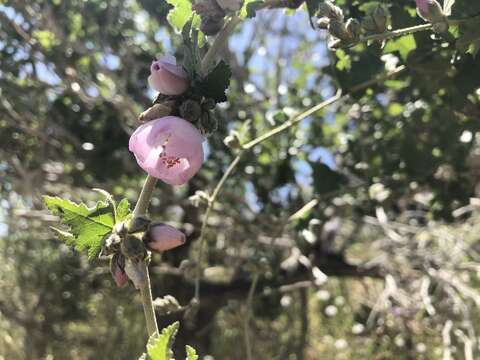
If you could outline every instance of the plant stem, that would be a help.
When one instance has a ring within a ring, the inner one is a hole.
[[[157,181],[155,178],[148,175],[145,181],[143,186],[139,197],[133,212],[134,217],[146,214],[148,206],[150,202],[152,195],[154,189]]]
[[[373,41],[382,41],[401,36],[411,34],[418,32],[427,30],[432,28],[432,24],[428,23],[429,24],[424,24],[406,28],[397,30],[389,31],[384,33],[371,35],[363,37],[359,40],[350,46],[354,46],[358,44]]]
[[[259,275],[255,274],[252,281],[249,291],[246,303],[246,307],[244,321],[244,332],[247,360],[253,360],[251,344],[250,339],[250,331],[249,324],[251,312],[251,308],[256,287],[257,283],[258,283]]]
[[[200,281],[202,271],[201,262],[203,257],[205,237],[205,233],[211,211],[220,192],[225,182],[230,175],[233,171],[243,155],[244,151],[242,149],[237,155],[229,166],[224,174],[216,186],[212,194],[209,198],[207,207],[202,223],[199,241],[199,251],[197,259],[197,269],[195,281],[195,298],[199,301]]]
[[[141,266],[141,270],[144,274],[144,284],[139,288],[146,321],[147,330],[150,337],[155,334],[158,334],[158,330],[154,308],[148,267],[149,259],[148,257],[145,259],[138,265]],[[157,180],[149,175],[148,174],[133,212],[134,217],[145,215],[147,211]]]
[[[153,302],[152,295],[151,286],[148,268],[148,259],[142,261],[143,269],[145,273],[145,281],[144,285],[140,289],[141,296],[146,322],[147,328],[149,336],[151,336],[158,333],[158,329]]]
[[[216,37],[212,45],[209,49],[205,55],[202,60],[201,69],[202,74],[207,74],[208,70],[218,54],[221,50],[225,44],[228,38],[235,28],[237,24],[241,21],[239,17],[235,15],[230,18],[230,19]]]

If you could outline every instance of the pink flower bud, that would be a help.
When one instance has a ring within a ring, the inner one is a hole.
[[[151,74],[148,79],[149,84],[152,88],[165,95],[179,95],[186,91],[188,87],[188,81],[187,74],[181,66],[177,66],[175,57],[171,56],[164,56],[160,60],[152,62],[151,69]]]
[[[116,253],[112,258],[110,264],[110,271],[113,278],[117,286],[117,287],[121,287],[125,285],[128,281],[129,279],[127,275],[124,270],[124,259]]]
[[[147,246],[150,250],[161,252],[162,251],[166,251],[177,247],[184,244],[186,240],[185,234],[173,227],[165,224],[159,224],[151,226],[148,239]]]
[[[435,0],[416,0],[417,10],[418,14],[425,20],[432,23],[441,22],[444,18],[444,14],[441,5]]]
[[[161,180],[170,185],[181,185],[185,183],[198,172],[203,162],[204,158],[202,143],[204,139],[199,130],[187,121],[181,118],[173,116],[167,116],[146,123],[137,128],[130,138],[129,145],[129,150],[133,152],[140,167],[150,175]]]

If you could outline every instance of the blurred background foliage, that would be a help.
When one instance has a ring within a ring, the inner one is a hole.
[[[473,359],[479,356],[478,344],[480,253],[479,231],[480,123],[480,58],[472,55],[479,40],[479,19],[452,30],[463,49],[447,46],[428,30],[381,44],[328,52],[326,33],[311,29],[306,11],[260,10],[255,18],[243,22],[222,54],[234,71],[228,101],[216,110],[220,128],[208,141],[207,161],[199,174],[186,186],[175,189],[159,183],[150,209],[153,218],[181,227],[188,235],[187,245],[164,255],[162,261],[154,256],[152,264],[153,296],[173,295],[185,306],[193,297],[193,277],[188,267],[178,267],[183,259],[196,259],[199,232],[205,205],[188,199],[199,190],[210,192],[236,154],[222,143],[230,130],[238,130],[244,142],[285,121],[288,115],[317,104],[340,89],[344,91],[400,65],[406,65],[406,72],[355,94],[260,145],[243,158],[215,205],[207,233],[208,250],[202,282],[200,310],[186,321],[182,312],[158,317],[161,327],[179,318],[182,325],[176,344],[180,355],[185,343],[195,346],[201,355],[217,359],[245,359],[244,328],[247,295],[254,276],[259,279],[252,305],[249,331],[255,359]],[[92,203],[100,197],[89,189],[102,188],[134,202],[145,177],[127,148],[128,136],[137,125],[137,115],[149,106],[155,94],[148,89],[146,80],[152,59],[168,52],[181,58],[179,38],[165,21],[170,5],[157,0],[34,0],[1,0],[0,11],[0,359],[136,359],[144,350],[146,335],[140,301],[132,286],[116,289],[104,262],[90,263],[57,240],[48,227],[58,221],[46,212],[41,200],[41,194],[58,195]],[[347,16],[362,17],[372,5],[387,5],[393,29],[422,23],[415,13],[413,0],[375,1],[338,0]],[[457,0],[453,12],[456,19],[480,14],[480,2]]]

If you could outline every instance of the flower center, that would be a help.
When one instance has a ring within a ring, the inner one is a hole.
[[[171,137],[171,134],[168,134],[168,135],[162,146],[164,150],[160,153],[159,157],[165,167],[168,169],[180,164],[181,159],[177,156],[169,156],[167,153],[167,145]]]

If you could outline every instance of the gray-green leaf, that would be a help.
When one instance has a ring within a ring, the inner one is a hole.
[[[192,347],[188,345],[186,347],[187,359],[185,360],[198,360],[198,356],[195,349]]]
[[[95,206],[90,208],[82,203],[78,204],[66,199],[63,199],[58,197],[44,196],[44,201],[46,205],[53,214],[59,216],[62,223],[69,227],[69,232],[56,230],[60,237],[68,243],[74,245],[77,251],[87,250],[88,256],[91,259],[95,258],[101,250],[103,238],[112,231],[115,220],[113,208],[109,203],[102,201],[98,202]]]
[[[147,352],[149,356],[152,360],[169,360],[173,357],[173,353],[171,349],[177,332],[179,327],[179,322],[176,322],[171,325],[163,329],[160,335],[158,336],[153,335],[150,339],[147,345]]]

